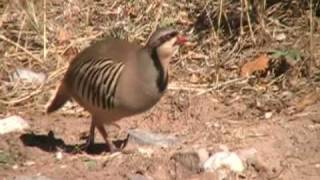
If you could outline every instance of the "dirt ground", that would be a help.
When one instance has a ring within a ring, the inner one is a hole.
[[[228,105],[216,99],[211,95],[204,95],[197,97],[187,96],[183,101],[179,100],[179,92],[169,92],[163,100],[156,107],[146,114],[130,118],[119,122],[121,133],[115,128],[110,129],[112,139],[121,139],[129,128],[147,129],[153,132],[157,132],[173,134],[180,138],[184,143],[174,147],[161,149],[153,147],[151,155],[139,152],[137,148],[130,152],[113,155],[103,152],[103,142],[99,135],[95,148],[100,149],[92,154],[82,152],[78,153],[73,153],[61,147],[69,146],[73,148],[78,144],[85,142],[78,137],[88,131],[90,121],[85,117],[66,116],[59,113],[51,116],[47,116],[36,112],[24,112],[20,115],[29,120],[31,125],[30,132],[2,135],[0,146],[2,151],[9,152],[15,161],[11,166],[3,167],[0,173],[2,177],[13,177],[19,175],[42,175],[55,179],[126,179],[135,174],[143,174],[158,179],[205,179],[204,173],[191,172],[180,167],[171,157],[173,153],[183,149],[194,149],[205,148],[213,152],[219,151],[219,146],[224,145],[233,151],[249,148],[255,148],[258,153],[258,158],[262,162],[266,172],[250,167],[240,179],[319,179],[320,175],[319,165],[320,159],[320,142],[319,138],[320,132],[319,116],[319,103],[309,107],[304,111],[294,116],[275,114],[269,120],[258,116],[241,100]],[[62,158],[57,160],[56,153],[62,151]],[[50,130],[54,134],[48,136]]]
[[[243,179],[320,180],[320,48],[319,3],[315,1],[310,11],[310,1],[266,1],[263,14],[259,4],[252,4],[252,17],[245,13],[241,17],[238,13],[245,10],[244,4],[252,1],[223,1],[223,13],[219,13],[219,1],[169,1],[165,3],[153,0],[121,1],[55,0],[48,2],[45,7],[41,1],[17,1],[0,1],[0,119],[13,115],[20,115],[31,125],[27,131],[0,135],[0,179],[13,179],[18,177],[43,176],[52,179],[133,179],[140,175],[158,180],[185,179],[218,179],[216,174],[188,169],[172,158],[175,153],[183,151],[205,149],[213,154],[226,148],[235,152],[252,148],[256,149],[256,163],[249,164],[242,174],[231,174],[226,179]],[[151,31],[160,26],[172,25],[189,36],[190,43],[181,49],[170,65],[170,82],[168,91],[158,104],[148,112],[116,122],[121,127],[106,127],[113,141],[124,140],[129,129],[140,129],[152,132],[173,135],[179,139],[178,144],[165,148],[150,146],[128,146],[120,153],[111,154],[105,151],[104,141],[97,132],[93,152],[84,152],[78,149],[89,130],[90,116],[77,105],[72,103],[50,115],[45,114],[45,107],[61,78],[72,56],[96,39],[110,35],[123,38],[143,44]],[[14,81],[10,76],[18,68],[22,67],[46,74],[47,78],[45,82],[38,84],[26,84]],[[276,63],[265,65],[254,63],[244,72],[243,65],[263,55],[267,53],[267,61]],[[241,77],[247,73],[256,77]],[[263,75],[250,72],[261,70]]]
[[[320,124],[314,122],[319,121],[319,103],[309,107],[298,115],[292,116],[277,114],[268,119],[257,117],[253,111],[240,100],[228,105],[216,99],[212,96],[186,97],[187,99],[179,100],[178,93],[169,92],[159,105],[146,114],[130,118],[119,122],[123,134],[129,128],[147,129],[153,132],[157,132],[174,134],[182,140],[183,144],[173,148],[164,149],[152,147],[153,153],[149,155],[141,153],[136,149],[129,153],[113,155],[103,152],[103,141],[99,137],[96,148],[102,150],[93,154],[68,152],[64,147],[68,146],[73,147],[82,142],[79,137],[88,130],[90,120],[86,117],[65,116],[60,113],[51,116],[47,116],[36,112],[31,113],[26,112],[20,114],[31,123],[31,131],[24,133],[15,133],[2,136],[0,146],[2,151],[9,152],[14,159],[14,163],[10,166],[2,167],[1,177],[12,177],[20,175],[42,175],[55,179],[127,179],[131,176],[138,173],[158,179],[206,179],[205,174],[188,171],[171,159],[172,154],[182,149],[199,148],[206,148],[213,152],[219,151],[219,146],[224,145],[233,151],[248,148],[255,148],[258,153],[258,158],[272,175],[267,176],[253,168],[249,168],[241,179],[309,179],[319,179],[320,175],[319,165],[320,159],[319,153],[320,145]],[[113,139],[122,138],[118,129],[111,129]],[[62,151],[62,158],[57,160],[56,153]],[[50,130],[54,134],[48,136]]]

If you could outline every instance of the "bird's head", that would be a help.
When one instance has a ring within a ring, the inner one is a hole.
[[[180,35],[176,30],[169,28],[160,28],[152,34],[147,44],[146,43],[146,47],[151,49],[153,51],[155,50],[157,53],[157,55],[160,60],[161,61],[169,59],[176,53],[180,46],[184,44],[187,40],[184,36]]]

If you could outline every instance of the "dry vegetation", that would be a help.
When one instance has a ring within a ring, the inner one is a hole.
[[[319,2],[314,2],[312,11],[308,1],[284,1],[280,3],[276,1],[264,1],[252,3],[248,1],[168,1],[164,3],[160,1],[87,1],[49,1],[45,4],[41,1],[29,1],[17,0],[5,2],[1,4],[1,60],[0,64],[1,84],[1,108],[4,113],[9,110],[24,107],[31,107],[41,111],[51,91],[63,74],[70,58],[77,52],[96,39],[106,36],[114,36],[144,43],[152,31],[159,26],[174,26],[189,36],[190,44],[182,49],[180,54],[172,63],[173,84],[172,89],[183,89],[205,93],[215,90],[220,90],[212,93],[221,93],[221,98],[243,89],[253,89],[248,95],[255,93],[261,94],[268,92],[276,98],[277,92],[272,91],[275,85],[279,90],[291,89],[302,90],[298,87],[307,82],[308,86],[313,86],[319,72],[317,58],[318,20]],[[273,76],[266,81],[260,81],[250,85],[242,78],[238,78],[241,66],[251,58],[264,53],[271,53],[276,50],[284,52],[292,50],[302,56],[290,71]],[[32,85],[27,87],[8,81],[10,75],[19,67],[25,67],[36,71],[45,72],[48,78],[45,83],[36,87]],[[263,84],[263,90],[259,90]]]
[[[242,102],[251,109],[252,117],[264,118],[266,112],[290,116],[302,111],[307,107],[318,102],[319,98],[320,64],[320,28],[319,24],[320,10],[320,2],[316,0],[285,0],[281,1],[271,0],[252,1],[248,0],[182,0],[178,1],[142,0],[113,1],[109,0],[0,0],[0,117],[16,114],[35,114],[44,113],[44,107],[65,71],[68,63],[76,53],[97,39],[109,36],[113,36],[126,39],[144,44],[152,31],[161,26],[173,26],[187,35],[190,41],[171,62],[171,76],[170,91],[184,93],[192,97],[203,95],[214,97],[227,106],[236,102]],[[18,81],[13,81],[11,75],[20,67],[31,69],[36,72],[44,72],[47,76],[46,82],[39,84],[28,84]],[[269,64],[261,68],[254,67],[265,72],[259,73],[252,73],[249,78],[240,76],[241,68],[244,64],[261,56],[266,53]],[[63,112],[67,114],[74,114],[73,110]]]

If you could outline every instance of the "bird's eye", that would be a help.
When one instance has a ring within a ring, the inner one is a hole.
[[[163,37],[163,41],[167,41],[174,37],[179,33],[176,32],[172,32],[168,34]]]
[[[169,34],[170,38],[171,38],[175,37],[178,33],[177,32],[173,32]]]

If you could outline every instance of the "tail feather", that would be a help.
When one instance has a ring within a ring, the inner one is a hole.
[[[63,83],[62,82],[60,86],[59,86],[53,99],[48,105],[46,109],[46,111],[48,114],[57,110],[63,106],[70,98],[70,96],[67,92]]]

